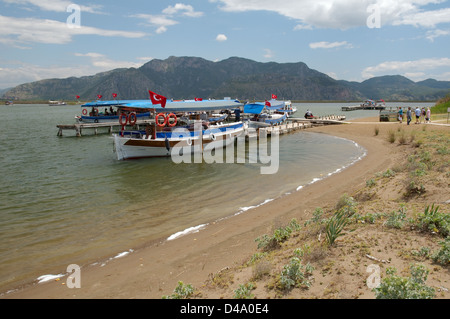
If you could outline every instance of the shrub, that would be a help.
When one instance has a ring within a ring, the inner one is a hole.
[[[395,172],[393,170],[389,169],[387,169],[382,175],[382,176],[387,178],[395,176]]]
[[[314,267],[308,263],[305,267],[301,264],[301,260],[297,257],[292,257],[289,264],[285,265],[281,273],[279,282],[282,289],[290,289],[296,286],[302,286],[308,288],[312,285],[308,278],[313,273]]]
[[[345,194],[342,196],[341,197],[336,205],[336,209],[337,211],[341,210],[345,210],[348,216],[346,217],[348,217],[354,214],[356,211],[357,202],[354,199],[354,198],[346,194]]]
[[[412,254],[415,256],[419,257],[428,258],[430,255],[430,248],[426,247],[420,247],[422,248],[418,251],[412,251]]]
[[[252,265],[264,258],[269,254],[266,252],[262,253],[256,252],[258,253],[253,254],[250,260],[247,264],[248,265]]]
[[[294,255],[295,255],[300,258],[301,258],[310,253],[311,251],[311,246],[305,243],[302,248],[296,248],[294,251]]]
[[[404,206],[397,211],[398,212],[393,211],[387,215],[388,217],[385,223],[386,226],[390,228],[394,228],[399,229],[403,227],[403,224],[406,217],[406,214],[404,210]]]
[[[373,179],[369,179],[371,180],[367,180],[366,183],[366,187],[369,187],[370,188],[375,186],[376,184],[375,180]]]
[[[434,262],[444,265],[449,265],[450,263],[450,238],[449,236],[444,240],[439,243],[441,245],[441,249],[435,252],[431,257]]]
[[[407,182],[406,188],[406,192],[404,193],[404,197],[407,198],[411,197],[415,195],[420,195],[426,192],[425,187],[424,188],[423,184],[419,184],[419,182],[412,178],[410,178]]]
[[[442,213],[439,212],[439,206],[435,207],[433,203],[432,207],[428,206],[426,207],[423,213],[419,214],[417,218],[417,225],[421,230],[426,231],[435,232],[440,234],[445,237],[449,236],[450,232],[450,214]]]
[[[442,146],[438,148],[437,148],[436,152],[438,153],[436,154],[443,155],[448,155],[450,154],[450,150],[449,149],[448,150],[446,146]]]
[[[366,222],[370,224],[374,224],[378,218],[379,218],[381,214],[377,213],[367,213],[363,218],[364,222]]]
[[[274,232],[272,236],[266,234],[260,237],[255,240],[258,244],[258,248],[261,249],[268,250],[273,249],[279,247],[281,243],[287,240],[291,236],[292,232],[299,230],[302,227],[298,223],[296,219],[292,219],[290,223],[285,227],[277,228]]]
[[[400,134],[399,139],[399,143],[400,145],[404,145],[407,144],[407,138],[405,132],[402,131]]]
[[[385,272],[389,275],[382,280],[380,284],[374,291],[377,299],[431,299],[435,297],[435,290],[431,287],[425,285],[429,271],[422,265],[411,265],[410,268],[411,277],[400,277],[395,275],[396,271],[394,268],[390,268]]]
[[[251,292],[254,288],[253,284],[249,283],[244,285],[239,285],[239,286],[234,292],[234,299],[253,299],[254,297],[254,296]]]
[[[195,289],[196,288],[193,288],[191,284],[189,284],[185,285],[182,281],[179,281],[177,286],[174,290],[173,294],[169,296],[163,296],[163,299],[188,299],[193,293]]]
[[[396,136],[394,131],[389,131],[388,134],[388,140],[390,143],[394,143],[396,139]]]
[[[313,213],[313,217],[310,219],[306,221],[304,225],[306,226],[312,223],[316,223],[317,224],[321,223],[321,218],[323,214],[323,209],[321,208],[316,208],[314,212]]]

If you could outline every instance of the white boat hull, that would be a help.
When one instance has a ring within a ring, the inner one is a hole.
[[[145,134],[140,137],[129,137],[118,134],[113,135],[114,141],[114,147],[118,160],[134,159],[154,157],[168,157],[174,154],[179,155],[188,153],[191,154],[200,153],[225,147],[234,143],[236,137],[240,136],[244,131],[244,125],[241,121],[236,123],[212,126],[205,130],[201,130],[202,134],[192,134],[181,137],[163,137],[164,133],[158,133],[157,138],[147,137]]]

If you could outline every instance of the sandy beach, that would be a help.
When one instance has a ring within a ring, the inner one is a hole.
[[[377,172],[384,171],[404,156],[403,151],[397,144],[391,144],[384,137],[389,129],[397,129],[398,123],[379,123],[377,117],[355,121],[351,124],[333,125],[312,128],[308,131],[332,135],[353,140],[367,150],[367,156],[341,172],[307,186],[298,191],[274,200],[262,206],[249,210],[242,214],[210,224],[206,228],[170,241],[162,241],[139,247],[121,258],[116,258],[93,265],[81,265],[81,288],[67,288],[66,277],[40,284],[31,284],[4,295],[0,298],[23,299],[90,299],[118,298],[123,299],[136,298],[159,299],[164,295],[171,295],[179,280],[190,284],[202,291],[197,298],[232,298],[223,291],[232,291],[239,282],[239,276],[245,277],[245,273],[239,267],[247,261],[257,251],[256,238],[270,231],[274,226],[286,224],[294,217],[301,223],[311,218],[313,210],[318,207],[333,207],[343,194],[353,194],[366,186],[366,181],[373,177]],[[236,269],[233,278],[233,284],[225,289],[208,289],[207,283],[213,275],[228,269]],[[429,198],[423,204],[448,200],[448,190]],[[444,127],[427,125],[427,130],[448,131],[449,127]],[[367,292],[360,293],[359,298],[374,298],[373,294],[366,288]],[[419,126],[408,126],[404,123],[401,127],[406,131],[419,130]],[[323,285],[310,292],[316,297],[321,297],[318,290],[325,289]],[[381,194],[379,198],[388,202],[398,203],[397,199],[384,198]],[[374,131],[377,126],[381,133],[376,137]],[[449,282],[441,283],[448,288]],[[261,298],[272,295],[262,294]],[[259,284],[259,289],[263,289],[263,285]],[[448,204],[443,208],[448,210]]]

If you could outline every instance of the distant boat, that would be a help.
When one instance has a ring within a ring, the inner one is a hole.
[[[66,105],[66,102],[62,101],[57,101],[51,100],[47,103],[49,103],[49,106],[53,106]]]
[[[82,107],[81,115],[74,116],[77,123],[108,123],[112,122],[117,123],[119,120],[120,112],[117,107],[117,105],[110,105],[109,108],[104,105],[89,105],[85,104],[80,106]],[[151,116],[150,112],[144,112],[136,112],[137,120],[149,120]]]
[[[288,114],[291,115],[297,111],[297,109],[296,107],[292,105],[291,101],[284,101],[284,106],[283,106],[275,111],[281,113],[283,112]]]
[[[368,99],[370,100],[366,100],[359,105],[355,106],[345,106],[340,109],[343,111],[363,110],[383,110],[386,108],[385,101],[381,99],[382,100],[376,100],[378,101]]]
[[[13,101],[5,101],[5,105],[13,105],[14,104]]]
[[[284,106],[284,102],[276,101],[279,103],[272,103],[267,101],[263,103],[261,102],[249,103],[244,106],[244,115],[248,116],[249,123],[249,127],[259,127],[272,126],[281,124],[287,120],[288,116],[288,112],[279,112],[279,109]]]

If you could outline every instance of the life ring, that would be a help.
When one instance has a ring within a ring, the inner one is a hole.
[[[133,112],[129,114],[128,120],[130,125],[132,126],[136,124],[137,120],[137,116],[135,112]]]
[[[123,126],[125,126],[127,124],[128,118],[127,114],[123,113],[122,113],[119,118],[119,123]],[[124,119],[126,120],[123,120]]]
[[[87,113],[87,109],[83,109],[82,112],[83,115],[87,115],[88,111]]]
[[[174,113],[170,113],[167,117],[166,119],[167,121],[167,125],[171,127],[175,126],[177,123],[177,117]],[[171,124],[170,120],[172,117],[174,120]]]
[[[167,120],[166,116],[162,113],[158,113],[160,114],[157,114],[155,119],[157,126],[162,127],[163,127],[167,124]],[[165,120],[164,121],[163,123],[160,123],[158,120],[160,116],[161,117]]]

